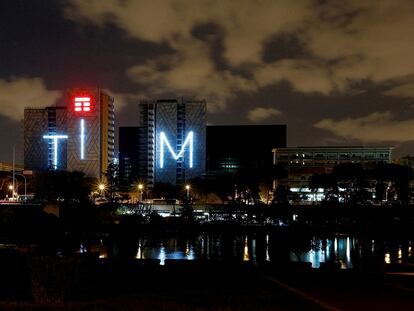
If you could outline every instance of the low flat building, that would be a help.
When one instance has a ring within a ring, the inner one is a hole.
[[[330,146],[328,147],[299,147],[277,148],[273,148],[273,164],[282,166],[287,168],[288,174],[287,183],[292,192],[296,192],[308,196],[309,200],[314,200],[318,201],[323,198],[320,193],[311,193],[309,186],[309,179],[313,174],[330,173],[335,166],[345,163],[356,163],[360,164],[365,168],[370,168],[374,167],[379,163],[392,163],[392,147],[375,147],[353,146]]]

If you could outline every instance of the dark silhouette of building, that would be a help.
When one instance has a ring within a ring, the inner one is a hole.
[[[144,161],[141,165],[141,167],[145,164],[145,158],[141,159],[142,157],[146,157],[146,152],[140,152],[139,147],[143,139],[142,135],[143,129],[142,127],[119,127],[119,171],[120,181],[123,186],[128,186],[141,180],[145,180],[145,170],[141,171],[139,170],[140,166],[139,163]]]
[[[241,125],[239,126],[207,126],[207,170],[209,174],[219,174],[234,173],[242,169],[267,169],[271,168],[273,164],[272,150],[276,145],[280,148],[286,147],[287,135],[287,125]]]

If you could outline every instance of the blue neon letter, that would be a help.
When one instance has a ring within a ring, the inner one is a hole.
[[[170,153],[175,160],[177,160],[181,157],[183,157],[186,146],[189,145],[189,167],[192,168],[193,166],[193,144],[194,136],[193,131],[190,131],[187,136],[178,154],[177,155],[171,146],[164,132],[160,132],[160,168],[164,168],[164,144],[166,145]]]
[[[53,161],[53,165],[54,169],[57,169],[58,163],[58,140],[61,139],[66,139],[69,137],[66,135],[44,135],[43,138],[45,139],[49,139],[53,140],[54,145],[53,150],[53,154],[54,158]]]

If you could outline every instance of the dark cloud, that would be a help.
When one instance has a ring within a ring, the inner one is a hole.
[[[269,39],[265,44],[263,50],[263,61],[266,63],[271,63],[280,60],[284,59],[301,58],[308,56],[308,52],[304,43],[300,40],[296,34],[285,34],[283,33]]]
[[[53,103],[67,86],[98,85],[108,90],[116,98],[118,125],[137,124],[138,114],[136,104],[141,98],[168,96],[194,96],[205,98],[209,104],[208,122],[218,124],[247,124],[258,121],[288,123],[289,145],[379,143],[378,135],[384,128],[391,133],[390,143],[397,144],[402,153],[408,151],[414,140],[413,130],[399,135],[414,118],[412,106],[414,95],[414,64],[411,60],[414,49],[414,3],[409,0],[384,1],[372,0],[321,1],[305,0],[296,1],[268,0],[257,2],[248,0],[234,1],[197,1],[175,0],[154,1],[116,0],[81,0],[43,1],[6,0],[0,2],[0,103],[2,107],[0,133],[15,127],[23,106]],[[273,118],[263,119],[265,112],[273,112]],[[4,151],[0,157],[7,160],[8,154]],[[372,134],[359,135],[359,129]]]

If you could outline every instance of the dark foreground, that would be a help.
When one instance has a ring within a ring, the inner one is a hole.
[[[326,266],[318,270],[312,269],[306,264],[294,263],[276,267],[271,265],[255,266],[238,262],[208,262],[167,260],[165,266],[159,266],[157,261],[96,259],[82,256],[67,258],[45,257],[28,258],[20,262],[15,262],[8,267],[1,265],[0,294],[0,310],[371,310],[414,310],[414,276],[409,273],[392,274],[385,272],[370,273],[352,270],[339,270],[337,266]],[[21,269],[26,262],[27,269]]]

